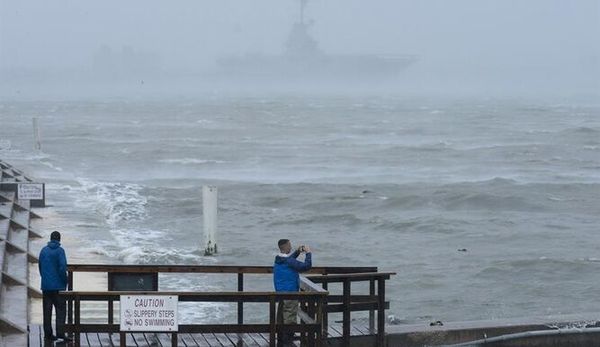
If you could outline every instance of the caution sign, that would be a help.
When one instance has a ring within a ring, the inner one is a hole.
[[[44,188],[43,184],[39,183],[19,183],[18,186],[17,198],[20,200],[40,200],[44,199]]]
[[[178,332],[178,316],[177,312],[178,300],[178,296],[156,295],[120,295],[120,331],[140,331],[163,332]]]

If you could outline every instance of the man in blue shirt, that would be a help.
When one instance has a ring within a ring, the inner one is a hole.
[[[53,231],[50,236],[50,242],[40,251],[39,260],[39,269],[41,277],[41,287],[43,294],[43,314],[44,336],[45,340],[50,341],[54,341],[60,338],[66,341],[71,341],[71,339],[65,336],[64,329],[66,314],[66,303],[64,299],[58,295],[60,291],[65,291],[67,284],[67,261],[64,249],[60,245],[61,234],[57,231]],[[56,337],[52,332],[51,320],[53,306],[56,311]]]
[[[274,277],[274,285],[276,292],[299,292],[299,273],[310,270],[312,266],[312,255],[309,246],[301,246],[293,252],[291,242],[287,239],[282,239],[278,241],[278,245],[280,252],[275,258],[273,271]],[[277,317],[279,323],[288,324],[297,324],[298,300],[284,300],[279,302]],[[294,333],[286,334],[279,340],[279,344],[285,346],[293,343]],[[305,258],[304,262],[298,261],[296,257],[305,252]]]

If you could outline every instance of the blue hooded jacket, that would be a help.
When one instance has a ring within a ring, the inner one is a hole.
[[[60,247],[60,242],[56,240],[52,240],[40,251],[39,260],[39,269],[41,277],[41,287],[42,291],[52,291],[65,290],[67,285],[67,261],[64,249]]]
[[[273,271],[274,285],[276,292],[295,292],[299,291],[299,272],[302,272],[310,270],[312,266],[311,253],[306,253],[305,259],[304,263],[296,259],[300,254],[297,250],[288,256],[277,255],[275,259]]]

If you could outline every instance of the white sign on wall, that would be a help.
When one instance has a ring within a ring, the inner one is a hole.
[[[44,199],[44,188],[42,183],[18,183],[18,193],[17,198],[20,200],[40,200]]]
[[[178,315],[177,311],[178,301],[178,296],[166,295],[120,295],[120,331],[141,331],[164,332],[174,332],[178,331]]]

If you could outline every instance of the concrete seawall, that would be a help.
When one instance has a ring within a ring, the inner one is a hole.
[[[388,346],[393,347],[399,346],[406,347],[441,346],[478,341],[474,346],[600,346],[600,332],[593,330],[600,325],[599,318],[600,314],[592,313],[574,315],[552,316],[494,320],[446,323],[442,326],[431,326],[422,324],[395,326],[390,326],[386,329]],[[532,331],[553,333],[546,336],[525,336],[517,335],[503,341],[495,341],[490,338]],[[591,329],[586,333],[586,327]],[[556,334],[560,328],[561,334]],[[486,339],[490,341],[482,341]]]

